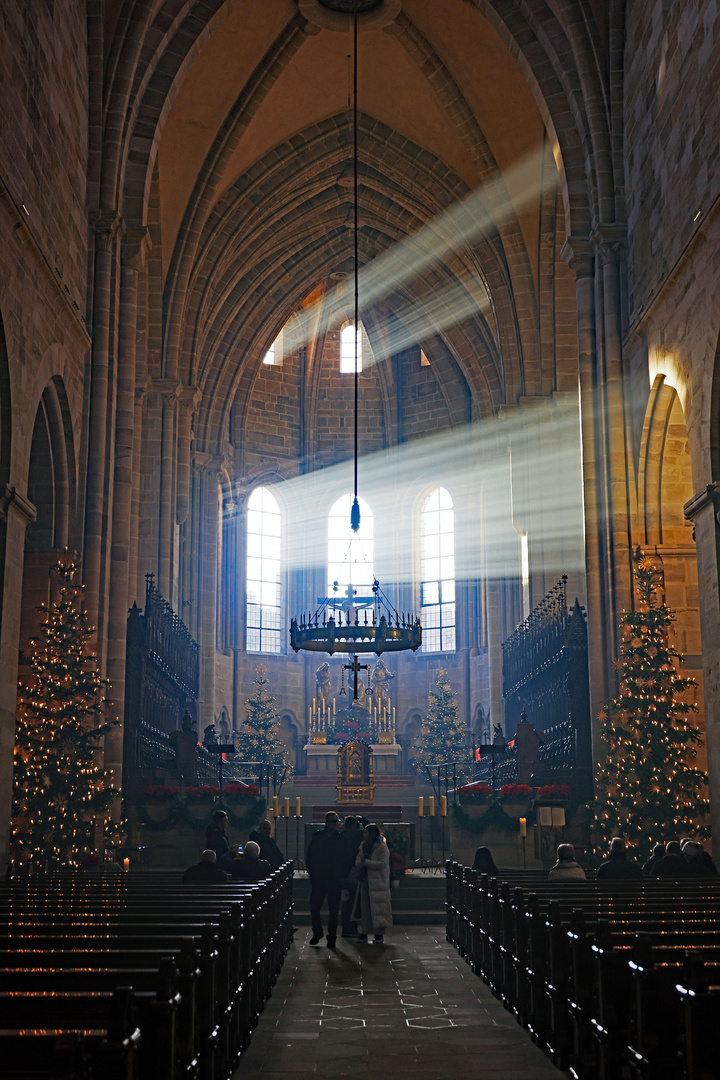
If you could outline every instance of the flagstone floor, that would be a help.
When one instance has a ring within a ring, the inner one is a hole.
[[[269,1080],[286,1076],[291,1080],[345,1077],[354,1080],[463,1080],[467,1077],[495,1080],[556,1080],[563,1076],[445,940],[444,926],[400,927],[390,929],[383,945],[359,946],[339,937],[336,950],[308,946],[310,931],[299,930],[276,986],[236,1074],[236,1080]]]

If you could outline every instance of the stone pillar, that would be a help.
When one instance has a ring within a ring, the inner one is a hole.
[[[111,328],[115,307],[113,296],[118,241],[123,232],[122,218],[114,211],[100,216],[95,225],[96,238],[91,368],[85,508],[85,529],[83,551],[83,578],[86,605],[90,621],[97,626],[99,651],[102,642],[101,577],[103,560],[104,526],[106,510],[106,491],[107,437],[111,408]]]
[[[26,526],[36,521],[35,507],[12,487],[7,486],[0,499],[0,566],[2,574],[2,588],[0,605],[0,873],[4,873],[9,860],[13,781],[13,761],[18,673],[18,647],[20,635],[25,537]]]
[[[720,837],[720,481],[712,483],[685,504],[684,511],[685,517],[693,522],[697,552],[700,618],[702,638],[703,676],[705,707],[705,733],[708,768],[711,821],[713,836]]]
[[[488,581],[487,586],[488,663],[489,687],[489,702],[490,724],[500,723],[504,731],[503,678],[502,635],[502,618],[500,596],[502,583],[495,578]]]
[[[215,666],[217,639],[217,602],[219,527],[219,478],[225,459],[196,452],[193,458],[200,489],[200,526],[198,538],[198,590],[195,599],[200,608],[196,635],[200,646],[200,696],[198,704],[198,727],[201,732],[214,721],[215,686]]]
[[[596,398],[595,381],[595,336],[594,257],[590,243],[586,239],[570,237],[565,243],[562,253],[576,275],[578,333],[578,362],[580,386],[586,568],[591,716],[595,717],[609,695],[611,654],[606,633],[608,614],[605,602],[604,579],[601,564],[601,518],[599,502],[602,479],[598,474],[598,447],[596,443],[596,413],[600,406]]]
[[[113,500],[107,647],[107,676],[110,684],[109,695],[115,715],[122,723],[105,736],[105,767],[111,771],[113,786],[120,788],[122,781],[122,765],[125,665],[130,562],[135,407],[136,343],[138,276],[144,265],[150,239],[145,229],[126,235],[122,247],[120,295],[120,313],[113,488]]]
[[[195,386],[186,386],[181,389],[178,395],[177,470],[176,520],[179,526],[186,521],[190,504],[190,448],[193,435],[192,430],[192,422],[194,413],[202,399],[202,392]]]
[[[153,380],[153,390],[160,394],[162,407],[160,502],[158,549],[158,589],[169,603],[173,603],[173,578],[175,527],[175,514],[174,499],[175,495],[176,441],[176,418],[178,397],[182,386],[174,379]]]

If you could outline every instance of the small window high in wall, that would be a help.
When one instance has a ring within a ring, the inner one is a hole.
[[[357,337],[357,368],[358,372],[362,372],[362,333],[359,329],[355,335],[355,328],[353,324],[347,324],[341,332],[340,373],[352,374],[355,370],[355,342]]]
[[[441,487],[434,490],[425,501],[421,514],[421,619],[423,630],[422,652],[454,651],[456,646],[455,564],[454,557],[454,514],[452,498],[447,490]]]
[[[248,501],[246,586],[247,592],[246,627],[246,647],[248,652],[281,653],[281,588],[280,567],[281,545],[281,517],[278,502],[267,487],[259,487],[253,491]]]

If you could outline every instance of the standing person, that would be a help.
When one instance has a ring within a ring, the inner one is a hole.
[[[549,871],[548,880],[553,881],[587,880],[584,870],[575,859],[575,853],[573,845],[564,842],[557,847],[557,861]]]
[[[333,810],[325,815],[325,828],[314,835],[309,845],[306,857],[306,865],[311,884],[310,903],[312,926],[312,935],[309,945],[318,945],[323,936],[321,908],[326,896],[328,905],[327,948],[335,948],[342,885],[349,868],[347,847],[339,831],[339,817]]]
[[[257,828],[251,831],[249,835],[249,840],[258,844],[260,849],[260,858],[268,863],[273,871],[278,869],[284,862],[283,853],[272,836],[272,825],[269,819],[265,819],[258,824]]]
[[[357,869],[355,865],[358,850],[363,839],[363,830],[357,818],[352,815],[347,815],[344,820],[343,830],[341,835],[348,849],[349,869],[348,874],[342,886],[343,893],[348,895],[342,900],[341,913],[342,937],[348,937],[357,935],[357,922],[353,920],[352,915],[354,911],[358,884]]]
[[[642,869],[639,863],[633,858],[628,858],[624,839],[620,837],[613,837],[610,846],[609,858],[600,865],[597,871],[597,881],[613,880],[642,879]]]
[[[221,865],[233,856],[232,850],[226,834],[226,830],[229,823],[227,813],[223,811],[217,811],[213,814],[211,823],[206,827],[206,848],[215,851],[218,860]]]
[[[389,850],[377,825],[371,823],[366,826],[363,833],[363,840],[356,857],[359,879],[358,893],[360,901],[361,933],[358,939],[358,943],[367,943],[369,934],[373,933],[375,942],[382,943],[385,928],[392,925],[392,918],[389,871]]]

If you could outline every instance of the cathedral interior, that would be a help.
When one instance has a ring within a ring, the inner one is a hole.
[[[424,629],[421,649],[385,658],[401,772],[440,668],[456,692],[467,746],[513,731],[503,684],[503,644],[561,588],[569,610],[577,603],[586,632],[589,724],[616,690],[621,613],[634,607],[633,572],[638,548],[657,557],[686,670],[697,680],[713,823],[720,824],[720,20],[712,0],[149,0],[4,0],[0,13],[0,852],[8,858],[17,695],[40,605],[49,597],[49,569],[66,548],[77,557],[99,665],[118,717],[136,731],[149,721],[130,692],[133,619],[154,604],[169,618],[196,665],[179,699],[158,700],[151,727],[168,741],[188,708],[199,732],[213,724],[225,740],[240,727],[259,664],[264,668],[281,717],[281,733],[297,775],[305,774],[321,657],[290,649],[290,621],[349,586],[368,591],[377,578],[398,612],[418,615]],[[120,725],[106,736],[102,755],[118,787],[137,747]],[[348,683],[340,660],[330,656],[329,703]],[[361,530],[348,529],[356,460]],[[357,94],[352,58],[357,10]]]

